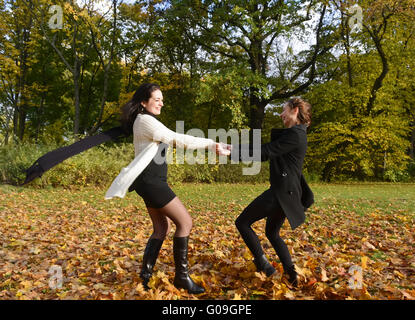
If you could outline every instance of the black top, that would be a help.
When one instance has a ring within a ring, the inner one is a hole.
[[[158,181],[167,182],[167,173],[166,152],[168,148],[168,145],[164,143],[161,143],[162,148],[161,149],[161,154],[152,159],[148,166],[144,169],[137,179],[142,182],[149,182],[154,183]],[[157,158],[157,161],[154,160]]]
[[[290,224],[292,229],[295,229],[305,221],[305,212],[311,205],[314,201],[314,197],[313,193],[306,182],[302,173],[303,163],[307,147],[307,142],[306,125],[300,124],[287,129],[273,130],[271,135],[272,141],[261,146],[261,161],[270,160],[270,178],[271,188],[279,201]]]
[[[270,181],[271,187],[281,206],[293,230],[305,221],[305,211],[314,201],[314,196],[311,190],[307,184],[302,173],[303,163],[307,147],[307,141],[306,126],[302,124],[285,129],[273,129],[271,133],[271,142],[258,146],[246,145],[242,145],[238,148],[236,147],[232,149],[232,158],[242,160],[244,154],[242,151],[247,148],[251,151],[256,151],[253,156],[260,155],[260,159],[254,159],[254,161],[270,161]],[[253,149],[261,147],[259,151]],[[251,158],[246,160],[253,160]]]
[[[149,164],[136,179],[133,183],[128,190],[129,192],[135,190],[137,185],[142,185],[148,183],[154,184],[167,183],[167,172],[168,172],[166,160],[166,152],[168,148],[168,145],[164,143],[160,143],[161,149],[160,147],[157,155],[153,158]],[[143,112],[156,118],[158,118],[153,114],[145,111]]]
[[[263,144],[261,147],[261,161],[265,161],[270,160],[270,182],[272,187],[275,187],[275,184],[279,183],[281,176],[285,177],[290,170],[290,174],[296,174],[298,179],[300,178],[307,147],[306,126],[303,124],[299,124],[287,129],[273,129],[271,132],[271,142],[267,144]]]

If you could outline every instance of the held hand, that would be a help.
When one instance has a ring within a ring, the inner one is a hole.
[[[221,143],[216,143],[216,154],[225,156],[229,156],[231,152],[230,153],[232,146],[227,144]]]
[[[223,145],[221,146],[225,148],[225,149],[230,151],[231,153],[232,149],[232,145],[231,144],[227,144],[221,143]]]

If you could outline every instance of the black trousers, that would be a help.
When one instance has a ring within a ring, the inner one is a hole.
[[[268,189],[249,204],[235,221],[236,226],[242,237],[255,259],[264,254],[259,239],[251,227],[253,223],[261,219],[266,218],[266,225],[265,230],[266,236],[271,243],[277,254],[285,270],[286,270],[293,265],[289,251],[285,243],[279,234],[281,228],[286,217],[280,205],[278,200],[271,189]]]

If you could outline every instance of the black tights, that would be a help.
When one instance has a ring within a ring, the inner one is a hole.
[[[285,219],[285,215],[281,207],[272,190],[268,189],[249,204],[235,221],[236,226],[245,242],[255,259],[263,255],[264,253],[259,240],[257,236],[251,227],[252,224],[257,221],[266,217],[266,226],[265,230],[266,236],[274,248],[285,270],[286,270],[293,265],[290,254],[286,245],[279,233]]]

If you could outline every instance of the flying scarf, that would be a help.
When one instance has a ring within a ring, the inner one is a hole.
[[[110,129],[100,134],[84,138],[68,146],[62,147],[47,153],[36,160],[32,166],[25,170],[26,174],[25,181],[20,185],[24,185],[35,179],[36,177],[40,177],[48,170],[67,159],[84,151],[102,143],[126,136],[121,126],[119,126]]]
[[[43,173],[67,159],[88,149],[108,141],[115,140],[126,135],[121,126],[107,130],[100,134],[88,137],[80,140],[68,146],[62,147],[47,153],[35,161],[31,167],[25,170],[26,174],[26,178],[22,186],[33,180],[37,177],[41,177]],[[134,181],[142,172],[156,155],[160,148],[164,147],[155,141],[146,147],[127,167],[123,168],[117,177],[116,177],[107,191],[105,197],[106,200],[116,197],[124,198],[124,197],[130,186]]]

